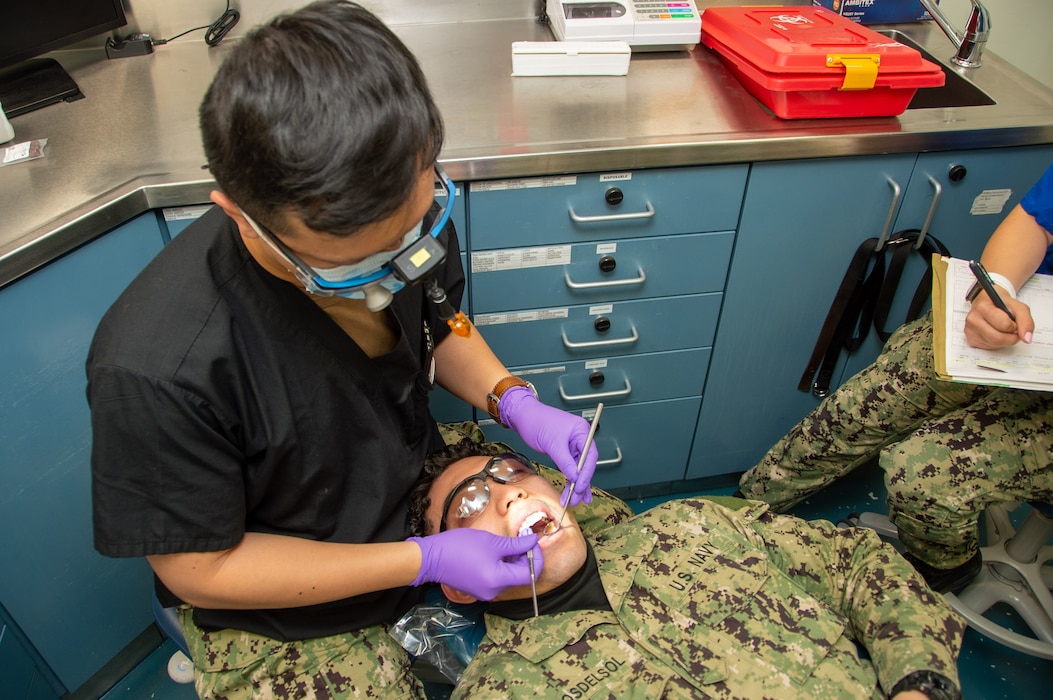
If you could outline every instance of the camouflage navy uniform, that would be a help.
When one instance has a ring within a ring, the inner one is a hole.
[[[220,700],[252,700],[261,698],[333,700],[347,698],[425,698],[423,685],[410,671],[410,658],[389,633],[390,625],[374,625],[345,633],[314,639],[284,642],[261,635],[235,629],[203,630],[194,624],[191,606],[181,606],[180,623],[196,668],[195,689],[201,698]],[[632,510],[619,499],[594,487],[592,503],[575,506],[575,516],[590,535],[632,516]],[[440,433],[447,444],[467,438],[481,443],[486,439],[476,423],[470,421],[457,424],[439,424]],[[542,466],[541,473],[560,491],[567,481],[560,471]],[[489,452],[511,451],[507,445],[494,442],[483,445]]]
[[[1032,500],[1053,501],[1053,394],[959,383],[937,379],[933,365],[931,314],[897,330],[876,362],[847,381],[770,449],[761,462],[743,475],[739,485],[744,495],[765,501],[782,511],[877,455],[885,476],[891,519],[908,549],[929,565],[946,570],[967,562],[978,550],[978,515],[991,504]]]
[[[600,578],[613,611],[571,611],[518,621],[486,614],[487,634],[454,693],[454,697],[549,698],[812,698],[857,700],[884,697],[882,691],[916,670],[932,670],[957,682],[956,659],[964,628],[961,621],[893,549],[868,530],[836,528],[827,522],[809,522],[770,513],[767,504],[739,501],[740,511],[705,500],[671,501],[600,533],[594,546]],[[860,658],[857,642],[864,646],[873,662]]]

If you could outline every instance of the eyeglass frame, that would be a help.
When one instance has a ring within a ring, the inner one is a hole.
[[[350,280],[333,282],[320,277],[273,233],[258,223],[242,210],[242,214],[259,237],[292,268],[294,275],[309,293],[319,296],[337,296],[345,292],[357,291],[374,284],[396,273],[390,261],[381,266],[376,272]],[[456,197],[456,187],[440,164],[436,162],[433,167],[439,182],[446,194],[446,203],[433,221],[428,233],[433,239],[437,239],[451,218]],[[412,243],[395,254],[401,253],[410,247]],[[420,235],[414,241],[420,240]]]
[[[487,496],[487,501],[481,510],[477,513],[476,518],[484,512],[490,501],[490,489],[486,482],[487,477],[501,484],[511,484],[518,483],[530,476],[540,476],[540,472],[530,459],[517,452],[506,452],[491,457],[480,471],[463,479],[452,488],[444,501],[441,515],[439,532],[446,532],[449,509],[456,493],[474,480],[480,480],[483,485],[483,489]],[[496,460],[500,459],[516,461],[529,470],[530,474],[514,481],[503,481],[490,471]]]

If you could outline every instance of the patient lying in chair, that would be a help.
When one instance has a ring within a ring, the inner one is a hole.
[[[486,635],[454,693],[455,697],[659,697],[780,698],[960,698],[955,664],[964,628],[960,620],[893,549],[871,532],[773,514],[764,503],[733,499],[671,501],[601,532],[592,544],[584,539],[570,511],[559,525],[559,494],[525,458],[484,456],[477,445],[465,442],[430,457],[411,502],[411,525],[418,535],[465,526],[515,536],[525,524],[541,534],[536,586],[540,616],[534,618],[531,587],[509,588],[490,603],[485,617]],[[444,585],[443,592],[453,602],[468,603],[475,599]]]

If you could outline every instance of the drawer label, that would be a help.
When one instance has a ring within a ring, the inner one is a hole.
[[[632,179],[632,172],[627,172],[625,173],[613,173],[600,175],[599,182],[627,181]]]
[[[555,187],[572,186],[577,184],[577,176],[554,176],[550,177],[543,177],[475,182],[470,183],[470,192],[482,192]]]
[[[473,324],[480,327],[491,325],[496,325],[567,318],[569,314],[569,308],[562,308],[558,309],[548,309],[484,314],[476,316]]]
[[[975,215],[1001,214],[1006,203],[1012,195],[1012,189],[995,189],[991,190],[985,190],[978,194],[972,203],[970,214]]]
[[[471,254],[472,272],[476,273],[567,265],[571,263],[571,245],[566,245],[541,247],[508,249],[493,251],[474,252]]]
[[[176,207],[170,207],[162,209],[163,217],[165,221],[175,221],[193,219],[197,219],[214,205],[209,204],[207,205],[196,205]]]
[[[516,370],[512,373],[518,376],[525,376],[545,374],[560,373],[565,373],[568,367],[560,365],[561,366],[555,366],[522,370]]]

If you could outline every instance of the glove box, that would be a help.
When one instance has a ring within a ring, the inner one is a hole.
[[[717,52],[722,61],[749,91],[777,116],[785,119],[893,116],[903,113],[918,88],[943,86],[945,77],[940,66],[925,60],[918,51],[823,8],[799,6],[707,7],[702,16],[702,44]]]

